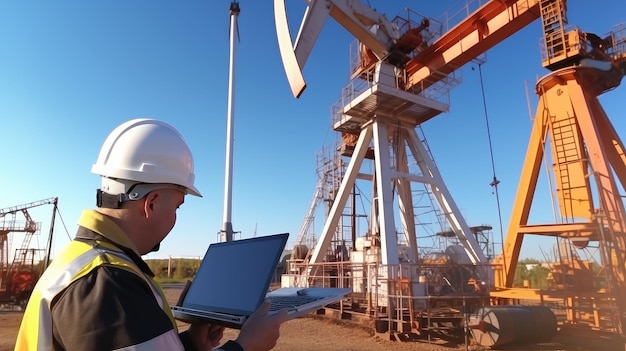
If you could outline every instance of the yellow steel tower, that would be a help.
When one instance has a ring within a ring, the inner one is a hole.
[[[598,96],[618,86],[626,71],[626,27],[618,27],[604,38],[576,29],[566,29],[567,22],[564,5],[561,1],[545,0],[540,2],[544,34],[543,66],[553,71],[535,84],[539,99],[536,114],[502,255],[499,259],[502,271],[496,274],[496,286],[504,289],[491,295],[503,297],[527,297],[531,294],[511,289],[523,239],[526,234],[560,237],[567,240],[573,247],[582,248],[597,242],[602,269],[598,274],[604,278],[603,286],[596,286],[576,277],[572,272],[591,271],[589,267],[582,267],[580,261],[572,257],[557,265],[554,274],[565,277],[570,281],[561,281],[561,290],[551,294],[565,302],[568,322],[577,323],[582,317],[591,315],[593,326],[623,333],[626,313],[626,215],[618,184],[626,188],[626,157],[623,144],[598,100]],[[559,203],[556,223],[542,224],[529,224],[529,215],[534,196],[541,164],[549,151],[555,203]]]

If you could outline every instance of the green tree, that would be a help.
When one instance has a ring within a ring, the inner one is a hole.
[[[519,261],[517,265],[513,283],[513,287],[524,287],[526,282],[528,282],[529,287],[536,289],[545,289],[549,287],[547,276],[548,278],[549,269],[541,266],[542,262],[536,259],[527,258]]]
[[[146,262],[155,275],[156,281],[165,282],[182,282],[193,279],[199,267],[200,263],[199,259],[174,258],[172,259],[160,259],[146,260]]]

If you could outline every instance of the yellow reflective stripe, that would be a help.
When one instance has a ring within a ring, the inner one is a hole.
[[[98,254],[93,260],[84,266],[77,272],[72,281],[74,281],[82,277],[90,272],[96,267],[103,265],[108,265],[113,266],[124,269],[128,271],[137,275],[144,276],[140,269],[135,265],[126,260],[119,256],[108,251],[96,249],[95,250]]]
[[[74,272],[94,259],[97,253],[93,251],[91,245],[76,241],[72,241],[59,257],[55,259],[38,281],[31,295],[21,323],[16,342],[15,350],[39,350],[46,351],[52,349],[52,319],[50,307],[50,303],[56,295],[73,281]]]
[[[172,333],[176,341],[167,345],[180,345],[177,326],[163,292],[153,279],[142,272],[140,268],[124,253],[114,249],[110,244],[101,243],[95,248],[90,244],[78,241],[72,241],[52,263],[37,283],[32,293],[21,323],[16,342],[15,350],[35,350],[47,351],[52,350],[52,320],[50,304],[54,297],[74,281],[87,274],[93,269],[102,265],[109,265],[129,271],[143,278],[149,285],[155,298],[164,312],[168,315],[173,327]]]

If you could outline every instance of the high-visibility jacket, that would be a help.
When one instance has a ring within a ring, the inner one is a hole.
[[[38,281],[27,305],[16,341],[15,351],[30,350],[44,351],[55,350],[157,350],[194,350],[185,332],[178,334],[177,326],[163,292],[153,278],[153,274],[141,257],[133,251],[133,245],[125,234],[112,220],[96,211],[86,209],[80,218],[77,236],[51,264]]]

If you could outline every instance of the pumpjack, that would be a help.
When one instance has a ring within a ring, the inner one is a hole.
[[[626,31],[620,26],[604,37],[567,27],[566,0],[489,0],[452,28],[422,16],[388,18],[359,1],[341,0],[310,0],[294,44],[291,40],[284,0],[274,0],[274,7],[278,42],[287,78],[294,97],[299,98],[307,86],[302,70],[327,17],[333,18],[358,39],[358,62],[352,66],[352,83],[342,91],[340,100],[332,109],[333,126],[345,142],[341,149],[351,159],[341,172],[341,181],[332,191],[332,200],[321,235],[309,253],[300,256],[306,267],[298,271],[300,278],[288,278],[292,284],[314,284],[316,275],[337,251],[332,246],[343,234],[340,226],[343,211],[358,179],[370,179],[373,185],[372,217],[365,241],[353,237],[352,251],[364,250],[362,254],[351,254],[351,260],[366,266],[367,257],[377,257],[376,279],[366,278],[367,272],[350,272],[353,283],[367,281],[369,292],[386,295],[385,307],[399,306],[390,298],[400,296],[408,289],[411,299],[418,300],[428,294],[428,289],[419,289],[425,278],[423,269],[402,269],[404,263],[420,264],[412,190],[416,184],[426,186],[465,254],[463,260],[475,267],[476,274],[469,281],[486,284],[490,300],[500,304],[515,303],[523,299],[545,300],[546,292],[513,288],[513,281],[524,235],[544,235],[558,237],[580,248],[595,242],[601,248],[602,286],[592,285],[591,291],[565,290],[551,295],[565,305],[567,323],[580,323],[582,309],[594,316],[592,323],[597,327],[623,334],[626,314],[626,214],[615,176],[623,188],[626,184],[626,157],[623,144],[596,97],[618,86],[626,70]],[[421,124],[449,109],[446,99],[438,99],[442,83],[453,82],[456,71],[537,19],[541,20],[543,31],[543,66],[552,71],[537,83],[539,102],[506,238],[501,254],[493,260],[488,259],[471,229],[464,220],[431,156],[427,145],[417,132]],[[530,224],[529,216],[539,170],[547,149],[552,151],[552,179],[556,184],[553,195],[561,213],[556,223]],[[373,160],[373,172],[369,174],[361,170],[364,160]],[[400,254],[400,232],[406,240],[406,260]],[[399,325],[405,320],[404,309],[397,318]],[[563,270],[575,267],[573,259],[571,264],[560,265]],[[396,218],[401,221],[401,230],[396,227]],[[412,322],[415,304],[410,304]]]
[[[58,198],[54,197],[21,205],[0,209],[0,303],[24,308],[37,281],[50,262],[50,250],[54,225],[58,202]],[[30,247],[33,236],[39,234],[42,225],[34,220],[27,210],[47,204],[53,204],[53,212],[49,235],[43,259],[39,256],[42,250]],[[24,233],[24,237],[20,244],[20,247],[15,249],[13,261],[9,259],[11,244],[15,242],[13,233]],[[20,213],[24,220],[17,220]]]

